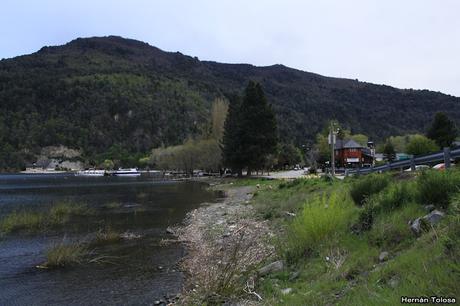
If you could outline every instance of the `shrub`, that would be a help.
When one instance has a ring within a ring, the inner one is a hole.
[[[372,174],[360,178],[353,182],[350,190],[350,194],[354,202],[358,205],[363,205],[368,198],[372,195],[377,193],[384,189],[389,183],[389,176],[382,174]]]
[[[460,171],[448,170],[446,171],[424,171],[417,180],[417,188],[421,204],[432,204],[440,208],[447,208],[452,195],[460,191]]]
[[[289,226],[286,245],[286,255],[289,261],[299,258],[304,254],[314,250],[330,238],[336,235],[341,235],[347,231],[349,226],[351,217],[354,211],[351,201],[342,194],[338,193],[334,193],[329,196],[325,195],[315,198],[310,202],[305,204],[302,211],[300,213]]]
[[[284,182],[279,184],[278,188],[280,189],[287,188],[291,188],[305,183],[306,179],[302,178],[297,178],[295,179],[290,181]]]
[[[357,222],[354,224],[352,228],[355,233],[359,233],[363,231],[367,231],[371,229],[373,224],[374,218],[376,214],[376,207],[371,203],[367,203],[360,212],[359,215]]]
[[[376,197],[372,200],[376,202],[380,209],[385,210],[391,210],[399,208],[413,200],[415,198],[416,190],[415,186],[410,182],[399,182],[390,184],[384,191],[375,196]]]
[[[412,243],[415,237],[409,229],[408,224],[409,220],[413,220],[427,212],[421,207],[417,203],[411,202],[401,207],[398,211],[386,212],[377,216],[374,220],[374,223],[368,237],[369,237],[369,243],[385,248],[387,250],[400,249]]]

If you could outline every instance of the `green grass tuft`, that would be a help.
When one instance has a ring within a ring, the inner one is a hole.
[[[18,231],[33,232],[38,232],[49,228],[67,223],[72,215],[80,215],[89,214],[90,210],[83,204],[66,201],[54,204],[48,211],[42,212],[22,210],[23,211],[15,211],[4,217],[0,222],[0,232],[5,234]]]
[[[349,230],[349,226],[351,223],[351,218],[356,209],[346,195],[342,193],[331,193],[333,194],[320,196],[305,204],[301,212],[293,221],[288,230],[286,250],[286,255],[289,261],[299,258],[311,252],[319,249],[322,244],[331,242]]]
[[[0,232],[4,233],[8,233],[22,230],[31,231],[37,231],[43,228],[45,221],[45,215],[42,213],[31,211],[15,211],[5,217],[0,222]]]
[[[120,233],[114,230],[109,226],[104,229],[100,229],[96,234],[93,244],[97,245],[114,243],[120,241],[121,239]]]
[[[53,246],[47,250],[46,255],[46,261],[44,266],[48,268],[55,268],[76,265],[83,263],[85,259],[90,253],[88,249],[84,244],[80,243],[70,244],[66,244],[63,242]]]
[[[388,186],[390,179],[388,175],[382,174],[370,174],[372,175],[367,175],[363,177],[359,178],[352,183],[350,190],[350,194],[354,202],[359,206],[364,205],[368,198],[374,194],[378,193]]]
[[[432,204],[439,208],[447,208],[451,197],[460,191],[460,171],[451,169],[453,170],[439,171],[424,171],[417,180],[417,184],[419,195],[419,200],[422,205]]]

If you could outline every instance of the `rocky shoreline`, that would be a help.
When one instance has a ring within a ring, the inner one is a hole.
[[[181,263],[181,267],[186,276],[183,292],[178,303],[183,305],[198,304],[205,302],[233,305],[255,305],[261,298],[254,290],[256,275],[256,270],[265,261],[274,255],[274,248],[269,241],[273,235],[270,230],[266,221],[257,220],[254,209],[250,203],[255,187],[247,186],[235,186],[231,184],[216,184],[209,188],[225,192],[225,198],[217,203],[206,203],[188,214],[183,225],[172,230],[180,242],[186,247],[187,253]]]

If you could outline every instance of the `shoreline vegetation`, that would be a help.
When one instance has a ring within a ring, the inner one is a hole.
[[[189,251],[181,264],[187,277],[180,304],[218,305],[224,303],[243,305],[392,305],[400,303],[400,296],[455,296],[460,289],[460,168],[444,171],[429,170],[418,173],[404,173],[396,172],[348,178],[341,180],[326,176],[290,180],[244,179],[224,179],[210,188],[225,191],[228,196],[222,202],[205,205],[189,213],[184,225],[174,231]]]
[[[92,210],[82,203],[75,203],[68,201],[62,201],[52,205],[52,206],[45,211],[24,210],[26,209],[16,210],[5,216],[0,221],[0,235],[4,235],[16,232],[36,233],[51,229],[55,227],[61,226],[67,223],[75,216],[82,216],[92,214]]]

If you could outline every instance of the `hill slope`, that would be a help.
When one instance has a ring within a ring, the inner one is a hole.
[[[300,144],[311,140],[330,118],[335,118],[356,133],[364,133],[376,138],[424,130],[436,111],[445,111],[453,118],[460,118],[460,98],[429,91],[404,90],[345,79],[331,78],[293,69],[280,65],[261,67],[244,64],[226,64],[204,61],[177,53],[166,52],[142,42],[111,36],[77,39],[63,46],[44,48],[33,54],[0,61],[0,140],[2,144],[0,158],[4,163],[21,155],[27,160],[41,147],[60,144],[83,149],[87,157],[94,157],[108,150],[144,153],[156,146],[176,144],[206,128],[210,106],[214,98],[240,93],[250,79],[261,82],[271,103],[276,111],[282,137]]]

